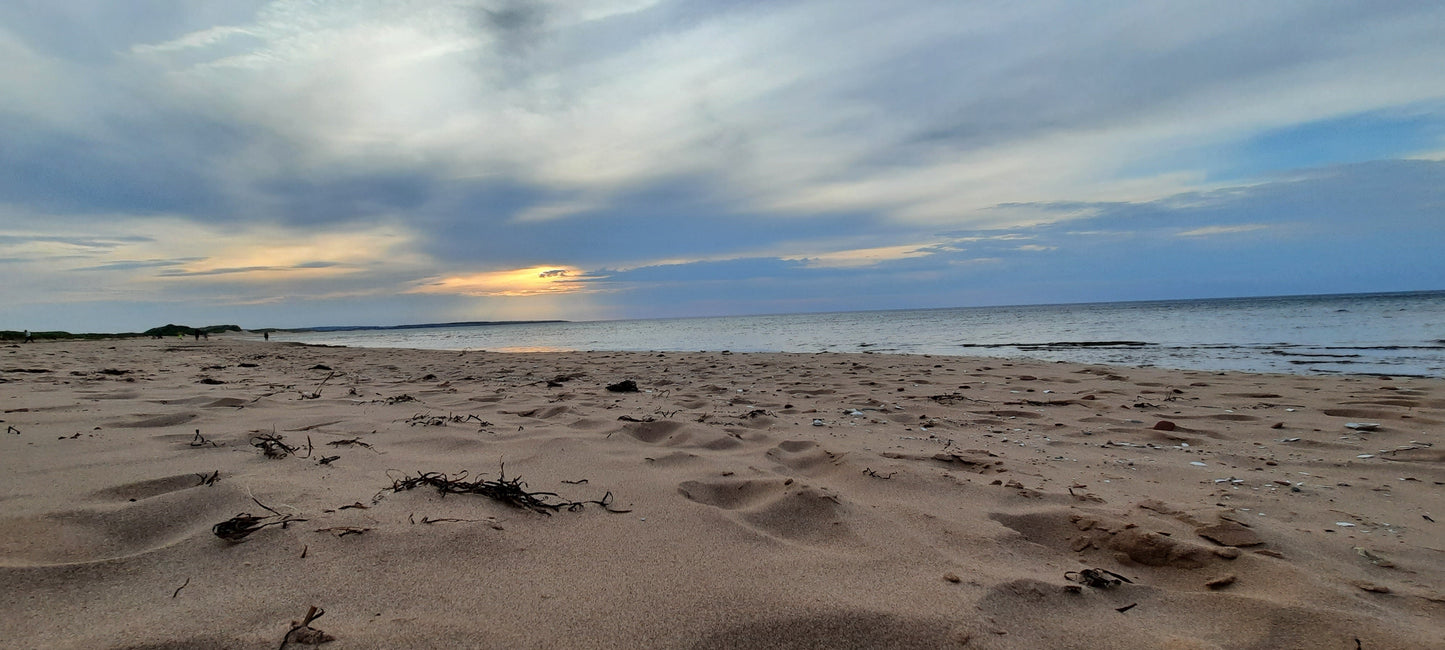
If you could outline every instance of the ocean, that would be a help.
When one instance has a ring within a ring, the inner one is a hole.
[[[276,333],[271,340],[347,346],[500,351],[632,351],[847,352],[1030,358],[1091,364],[1303,374],[1326,373],[1445,377],[1445,291],[1418,292],[901,310],[663,319],[492,325],[403,329]]]

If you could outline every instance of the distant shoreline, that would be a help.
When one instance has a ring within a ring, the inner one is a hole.
[[[553,320],[490,321],[472,321],[412,324],[388,326],[326,326],[302,328],[267,328],[252,331],[291,332],[328,332],[423,329],[430,329],[456,327],[470,327],[508,325],[525,325],[538,324],[565,323],[570,321],[557,319]]]
[[[0,330],[0,341],[85,340],[171,337],[178,336],[206,336],[231,332],[273,333],[277,332],[294,333],[362,331],[378,331],[507,325],[524,325],[570,322],[563,320],[530,320],[526,321],[477,321],[413,324],[390,326],[327,326],[296,328],[268,328],[245,329],[233,324],[198,327],[170,324],[142,332],[98,332],[40,331]]]

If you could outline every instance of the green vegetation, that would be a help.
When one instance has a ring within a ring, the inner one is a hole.
[[[29,332],[30,338],[35,341],[48,340],[88,340],[149,337],[165,337],[207,335],[231,331],[238,332],[243,329],[236,325],[214,325],[198,328],[183,325],[167,324],[167,325],[150,329],[142,333],[129,332],[123,333],[73,333],[62,331]],[[0,330],[0,341],[22,342],[27,339],[24,331]]]
[[[147,330],[143,335],[154,337],[168,337],[180,335],[187,336],[193,336],[197,334],[209,334],[230,331],[241,331],[241,327],[234,325],[216,325],[199,328],[172,324]]]

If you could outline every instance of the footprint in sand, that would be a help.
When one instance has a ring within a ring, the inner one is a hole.
[[[1069,510],[1052,510],[1020,514],[994,512],[989,517],[1022,535],[1027,541],[1065,553],[1098,550],[1112,551],[1116,561],[1155,567],[1166,567],[1182,569],[1200,569],[1219,559],[1208,547],[1128,525],[1110,518],[1096,515],[1085,516]]]
[[[139,415],[133,419],[113,424],[112,426],[120,428],[159,428],[175,426],[187,423],[198,417],[197,413],[182,413]]]
[[[133,556],[168,547],[192,537],[209,535],[211,525],[250,503],[239,489],[225,484],[203,485],[201,478],[193,474],[183,474],[118,485],[93,492],[92,497],[99,503],[91,507],[29,516],[0,519],[0,566],[49,566],[89,563]]]
[[[837,465],[839,456],[822,448],[815,442],[807,440],[789,440],[780,443],[766,452],[767,457],[792,471],[808,476],[818,476],[835,472],[839,469]]]
[[[791,479],[744,480],[686,481],[679,485],[679,492],[687,499],[727,511],[735,523],[771,538],[814,545],[843,545],[856,543],[856,536],[847,523],[845,516],[847,508],[838,496],[822,489],[796,484]]]

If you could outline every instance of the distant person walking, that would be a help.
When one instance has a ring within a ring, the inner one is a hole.
[[[265,341],[269,341],[269,332],[263,332],[263,337]]]
[[[24,342],[29,343],[33,342],[33,338],[27,328],[24,332]]]

